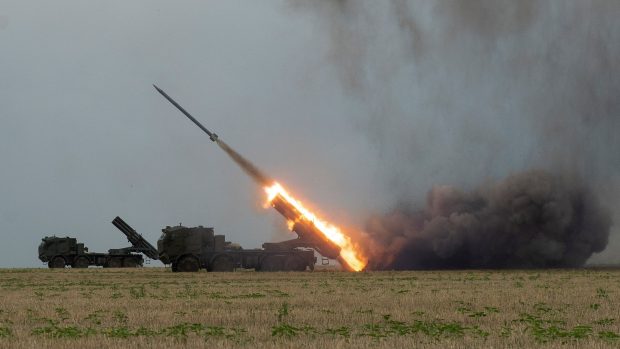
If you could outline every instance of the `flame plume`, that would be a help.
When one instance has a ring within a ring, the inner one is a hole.
[[[356,271],[360,271],[364,269],[368,261],[360,249],[354,245],[350,237],[346,235],[336,226],[320,218],[308,209],[298,200],[291,196],[279,183],[275,182],[270,186],[265,186],[264,189],[267,195],[267,201],[270,206],[276,197],[284,199],[286,203],[292,206],[299,212],[300,216],[293,219],[289,217],[288,224],[290,228],[296,223],[303,220],[311,222],[324,237],[336,245],[341,248],[340,253],[341,264],[343,261],[346,265],[343,267]]]

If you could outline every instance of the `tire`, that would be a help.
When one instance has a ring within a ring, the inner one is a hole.
[[[234,270],[234,263],[233,259],[229,256],[225,255],[221,255],[221,256],[216,257],[212,263],[209,269],[209,271],[216,272],[233,272]]]
[[[282,256],[268,256],[262,259],[259,270],[261,271],[269,272],[282,271],[284,267],[284,260]]]
[[[65,258],[61,256],[57,256],[53,258],[48,262],[48,267],[54,269],[60,269],[65,268],[66,264]]]
[[[90,264],[90,262],[88,258],[83,256],[76,258],[72,265],[72,268],[88,268]]]
[[[112,257],[107,261],[106,266],[109,268],[121,268],[123,265],[123,261],[121,257]]]
[[[122,266],[125,268],[137,268],[139,265],[139,263],[137,259],[132,257],[128,257],[123,259]]]
[[[193,256],[185,256],[181,258],[180,258],[176,264],[176,271],[179,272],[195,272],[199,271],[200,266],[197,258]]]
[[[287,271],[305,271],[306,269],[306,264],[303,259],[297,256],[288,256],[285,261],[284,266],[284,270]]]

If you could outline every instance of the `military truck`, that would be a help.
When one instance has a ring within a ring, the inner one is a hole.
[[[201,226],[195,227],[186,227],[179,225],[162,229],[162,234],[157,243],[159,258],[164,264],[170,264],[173,272],[195,272],[202,268],[212,272],[219,272],[234,271],[235,268],[254,269],[258,271],[298,271],[313,270],[316,260],[313,250],[287,247],[280,248],[275,244],[270,245],[270,249],[243,249],[239,245],[225,241],[225,235],[215,235],[214,228]]]
[[[144,260],[142,254],[154,260],[158,259],[158,254],[157,249],[146,240],[118,216],[112,222],[127,238],[132,245],[128,247],[108,250],[108,253],[90,253],[83,243],[78,243],[75,238],[67,237],[44,237],[39,247],[39,259],[45,263],[48,263],[48,268],[63,268],[68,265],[74,268],[86,268],[90,266],[102,266],[106,268],[137,267],[143,266]]]
[[[92,265],[114,268],[127,267],[139,267],[143,265],[144,260],[141,254],[130,253],[129,248],[117,249],[112,249],[105,253],[90,253],[83,243],[78,243],[76,238],[68,237],[63,237],[49,236],[43,238],[38,250],[39,254],[39,258],[42,262],[47,263],[49,268],[64,268],[68,265],[74,268],[87,268]]]

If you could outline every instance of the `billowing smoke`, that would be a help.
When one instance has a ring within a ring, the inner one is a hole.
[[[293,1],[291,6],[302,13],[312,13],[326,42],[325,69],[333,69],[347,94],[357,103],[353,122],[367,135],[378,151],[380,167],[378,177],[384,179],[386,196],[368,201],[382,205],[368,209],[374,213],[366,226],[374,245],[371,249],[373,268],[531,267],[580,266],[594,253],[605,250],[613,217],[620,218],[620,136],[620,77],[615,66],[620,59],[620,2],[612,0],[577,1],[493,0],[408,1],[337,0],[331,1]],[[422,201],[429,188],[426,209]]]
[[[490,268],[573,267],[582,266],[593,253],[602,251],[607,244],[611,220],[608,212],[602,208],[590,190],[577,180],[555,176],[544,172],[532,171],[511,176],[501,182],[486,185],[474,191],[466,193],[449,186],[436,186],[428,194],[426,208],[417,212],[407,205],[403,204],[388,214],[374,217],[370,219],[366,230],[375,243],[375,249],[368,252],[372,255],[370,269]]]

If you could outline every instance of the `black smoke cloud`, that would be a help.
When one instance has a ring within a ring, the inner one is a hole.
[[[601,252],[607,244],[611,223],[609,212],[601,206],[591,191],[580,181],[539,171],[530,171],[510,176],[501,182],[486,185],[474,191],[466,193],[449,186],[436,186],[428,193],[426,209],[415,211],[404,203],[388,214],[375,216],[369,220],[366,230],[373,242],[374,249],[367,251],[371,257],[370,269],[498,268],[578,267],[583,265],[593,253]]]

